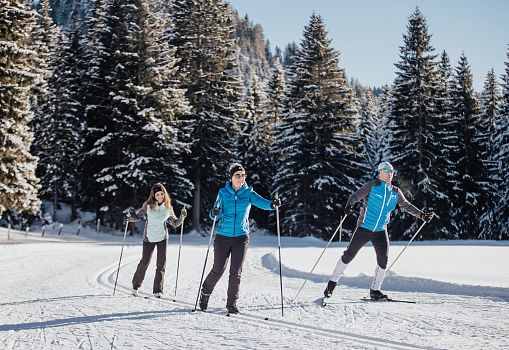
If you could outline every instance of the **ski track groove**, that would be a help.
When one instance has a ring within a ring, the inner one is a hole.
[[[334,330],[307,325],[299,324],[289,321],[280,320],[272,318],[265,320],[263,316],[252,315],[247,313],[231,316],[232,318],[241,319],[248,324],[258,327],[268,328],[272,329],[271,325],[276,326],[282,326],[290,330],[298,332],[304,330],[318,336],[325,336],[340,341],[347,339],[355,344],[363,344],[376,347],[382,346],[383,347],[397,349],[438,349],[419,345],[405,343],[398,341],[388,340],[350,332]],[[109,265],[96,277],[96,281],[104,287],[111,290],[114,286],[117,266],[118,268],[118,263],[113,265]],[[163,298],[155,301],[173,305],[177,303],[184,306],[191,307],[190,311],[195,308],[193,304],[175,299],[175,303],[170,299]],[[117,283],[117,290],[122,290],[129,295],[131,288],[120,283]],[[209,315],[224,316],[224,312],[212,309],[205,314]],[[137,260],[132,258],[131,260],[121,265],[121,269]],[[351,309],[354,323],[355,324],[355,317],[353,309]],[[141,292],[141,295],[150,294]]]

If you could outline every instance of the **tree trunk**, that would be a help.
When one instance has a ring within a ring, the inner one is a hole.
[[[201,230],[200,229],[200,213],[201,191],[201,169],[198,167],[194,180],[194,185],[193,208],[193,215],[192,222],[193,228],[197,231]]]

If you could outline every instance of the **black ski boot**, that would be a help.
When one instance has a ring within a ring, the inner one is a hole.
[[[201,311],[206,311],[207,309],[210,296],[210,294],[205,294],[202,292],[201,291],[199,303],[199,308],[200,306]]]
[[[325,290],[324,291],[324,297],[326,298],[330,298],[337,284],[337,283],[333,281],[329,281],[327,286]]]
[[[227,305],[226,307],[228,311],[229,314],[239,314],[240,312],[238,308],[235,304],[230,304],[232,305]]]
[[[379,300],[388,299],[388,296],[384,294],[379,290],[376,290],[370,289],[370,298],[373,300]]]

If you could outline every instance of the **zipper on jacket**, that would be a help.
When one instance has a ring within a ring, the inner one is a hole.
[[[237,197],[237,193],[235,190],[234,204],[235,202],[234,207],[234,227],[233,236],[235,237],[236,221],[236,213]]]
[[[385,204],[386,194],[386,190],[387,186],[384,182],[384,196],[383,198],[382,205],[378,219],[373,229],[373,231],[376,231],[376,229],[381,218]]]

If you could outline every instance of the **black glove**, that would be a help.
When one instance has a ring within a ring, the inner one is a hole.
[[[213,217],[217,216],[219,214],[220,210],[221,209],[216,207],[212,209],[211,213]]]
[[[434,213],[432,212],[423,212],[421,215],[421,219],[424,221],[429,222],[431,221],[434,215]]]
[[[181,210],[181,215],[183,218],[187,217],[187,211],[185,207],[184,206]]]
[[[276,198],[272,200],[272,204],[271,204],[273,208],[275,208],[281,206],[281,201],[279,197]]]
[[[344,207],[346,208],[340,207],[339,212],[339,216],[342,218],[350,214],[351,214],[353,209],[351,205],[348,205]]]

